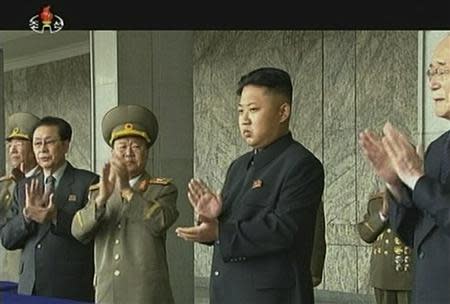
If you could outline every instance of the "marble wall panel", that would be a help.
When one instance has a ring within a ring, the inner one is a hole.
[[[4,73],[5,119],[12,113],[20,111],[30,112],[40,117],[49,115],[63,118],[71,124],[73,130],[72,143],[67,158],[75,167],[90,169],[90,147],[91,143],[90,132],[90,74],[89,55],[86,54],[61,60],[10,71]]]

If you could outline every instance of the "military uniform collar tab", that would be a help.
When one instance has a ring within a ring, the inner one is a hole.
[[[36,175],[40,172],[40,168],[37,164],[33,169],[29,170],[26,174],[25,172],[25,177],[31,177]]]

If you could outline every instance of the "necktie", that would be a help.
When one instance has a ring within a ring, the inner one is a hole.
[[[446,183],[448,176],[450,172],[450,131],[447,135],[447,137],[444,145],[444,149],[442,154],[441,169],[441,183]]]
[[[55,189],[55,185],[56,179],[54,176],[51,175],[47,177],[45,183],[45,191],[49,194],[54,193]]]

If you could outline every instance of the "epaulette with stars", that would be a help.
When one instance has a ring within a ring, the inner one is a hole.
[[[383,191],[379,191],[371,194],[370,193],[369,200],[379,199],[384,197],[384,193]]]
[[[1,177],[0,178],[0,182],[6,181],[13,180],[13,176],[11,175],[6,175]]]
[[[157,178],[152,178],[148,180],[148,183],[151,184],[168,185],[172,180],[172,178],[156,177]]]
[[[96,183],[98,184],[94,184],[89,187],[89,191],[94,191],[99,189],[100,187],[100,183]]]
[[[145,179],[141,181],[138,187],[140,191],[145,192],[147,189],[149,185],[168,185],[173,180],[170,178],[158,177],[154,177],[156,178]]]

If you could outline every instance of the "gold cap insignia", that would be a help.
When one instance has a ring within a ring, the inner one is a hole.
[[[151,139],[148,134],[139,127],[138,126],[131,123],[125,123],[123,126],[116,129],[112,131],[110,141],[109,139],[109,144],[112,145],[115,139],[122,137],[129,136],[138,136],[143,138],[149,143],[151,143]]]
[[[71,202],[76,202],[77,198],[75,194],[70,194],[68,198],[68,201]]]
[[[149,147],[153,145],[157,138],[159,128],[157,119],[153,112],[147,108],[139,105],[119,105],[109,110],[104,116],[102,120],[102,126],[101,126],[103,137],[106,143],[112,147],[114,141],[119,138],[124,137],[135,136],[143,138],[147,143]]]
[[[25,139],[30,140],[30,139],[29,135],[23,132],[21,132],[20,128],[16,127],[15,128],[14,127],[8,137],[9,138],[21,138]]]

